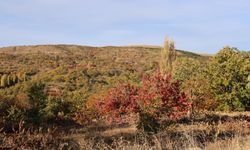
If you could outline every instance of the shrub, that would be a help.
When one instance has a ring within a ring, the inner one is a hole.
[[[146,113],[147,112],[150,113],[159,117],[163,117],[163,116],[168,119],[178,119],[187,113],[188,109],[190,108],[190,104],[188,98],[185,93],[182,92],[180,87],[180,83],[177,81],[173,81],[171,75],[157,73],[152,76],[144,76],[142,80],[142,85],[140,89],[139,97],[141,105],[141,109],[142,107]]]
[[[176,62],[174,72],[174,79],[181,81],[181,86],[183,90],[189,97],[192,104],[192,113],[196,111],[210,110],[214,110],[216,107],[216,102],[213,98],[213,95],[211,90],[210,81],[207,74],[207,63],[204,63],[194,59],[188,58],[181,58],[183,59],[178,59],[178,62]]]
[[[46,118],[49,119],[59,117],[66,117],[66,115],[71,113],[74,112],[74,107],[73,102],[66,100],[65,100],[60,97],[48,97],[46,100],[46,105],[43,110]]]
[[[215,98],[219,105],[218,109],[220,110],[233,111],[237,111],[250,110],[250,90],[247,89],[248,79],[247,79],[250,73],[250,52],[244,52],[237,50],[239,49],[229,47],[225,47],[217,54],[213,58],[209,65],[210,84]]]
[[[121,85],[108,91],[109,92],[105,95],[97,98],[96,106],[99,111],[102,115],[106,116],[113,121],[118,122],[122,122],[122,116],[130,114],[135,113],[139,114],[140,118],[139,123],[146,125],[145,128],[151,124],[146,122],[154,122],[155,126],[160,119],[178,119],[185,115],[190,107],[190,104],[186,95],[181,92],[179,83],[172,80],[171,76],[164,74],[157,73],[152,76],[144,76],[142,80],[142,84],[140,86],[130,85],[132,84]],[[152,117],[156,119],[148,119]],[[145,113],[147,117],[145,120]]]
[[[110,122],[114,121],[117,122],[121,122],[121,116],[127,114],[131,113],[135,113],[139,112],[139,106],[137,101],[138,99],[138,87],[135,86],[130,84],[127,84],[123,85],[119,85],[118,87],[110,89],[107,94],[102,97],[97,97],[96,104],[96,106],[100,113],[104,115],[104,116],[108,116]]]
[[[21,121],[24,117],[24,110],[21,108],[20,107],[13,98],[4,97],[0,97],[0,128],[2,128],[6,131],[10,131],[14,129],[18,126],[19,121]]]
[[[46,106],[46,100],[47,96],[44,90],[45,88],[45,84],[41,82],[36,82],[38,83],[35,83],[30,87],[28,91],[29,103],[30,107],[27,111],[27,118],[29,122],[35,123],[39,123],[43,121],[45,115],[44,110],[44,109]]]
[[[4,126],[4,129],[9,131],[17,127],[18,123],[23,121],[28,124],[38,125],[39,126],[52,120],[61,119],[66,119],[67,116],[75,111],[75,105],[73,101],[64,100],[60,97],[51,97],[47,96],[45,89],[45,84],[41,82],[34,83],[28,88],[27,93],[21,93],[14,97],[5,97],[0,95],[0,128]],[[57,122],[52,122],[55,123]]]

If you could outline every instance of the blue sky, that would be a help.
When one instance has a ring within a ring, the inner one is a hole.
[[[250,0],[166,0],[0,0],[0,47],[18,45],[51,44],[73,44],[99,46],[112,45],[133,45],[137,44],[158,45],[162,45],[165,36],[167,35],[175,41],[177,49],[183,49],[201,53],[215,53],[224,46],[229,45],[244,50],[250,50]]]

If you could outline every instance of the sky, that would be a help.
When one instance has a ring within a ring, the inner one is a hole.
[[[145,0],[0,0],[0,47],[22,45],[53,44],[72,44],[96,46],[103,46],[112,45],[116,46],[125,45],[162,45],[166,35],[175,41],[177,49],[181,49],[199,53],[213,54],[217,52],[225,46],[229,46],[236,47],[242,50],[250,50],[250,0]]]

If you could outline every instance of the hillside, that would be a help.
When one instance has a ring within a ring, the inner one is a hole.
[[[39,81],[46,83],[47,88],[56,90],[58,94],[63,94],[69,98],[84,101],[90,96],[98,91],[103,90],[121,83],[131,82],[136,83],[140,82],[141,76],[152,72],[158,68],[158,61],[160,57],[160,47],[148,46],[128,46],[118,47],[114,46],[98,47],[71,45],[38,45],[36,46],[21,46],[0,48],[0,75],[4,81],[5,78],[7,83],[3,82],[0,88],[0,94],[13,94],[13,96],[23,93],[30,84]],[[177,50],[177,60],[184,57],[197,59],[203,61],[208,59],[208,57],[185,51]]]
[[[41,71],[52,69],[59,65],[66,65],[79,64],[83,61],[92,61],[92,57],[93,58],[98,61],[108,61],[113,60],[113,62],[119,62],[136,63],[145,62],[149,63],[152,62],[156,62],[159,58],[159,52],[162,47],[150,46],[125,46],[119,47],[115,46],[97,47],[86,46],[72,45],[39,45],[35,46],[20,46],[6,47],[0,48],[0,54],[1,66],[2,64],[1,70],[6,70],[14,71],[18,70],[22,67],[27,67],[28,64],[30,66],[27,68],[39,69]],[[209,57],[197,54],[190,52],[181,50],[177,50],[177,55],[180,57],[188,57],[195,58],[201,60],[205,60]],[[56,66],[47,64],[42,62],[49,59],[52,64],[56,64]]]
[[[2,130],[0,134],[0,147],[7,148],[17,146],[16,141],[21,141],[19,145],[40,148],[42,143],[43,149],[54,149],[51,147],[59,147],[72,146],[76,149],[101,149],[114,146],[118,149],[134,145],[135,149],[150,149],[157,145],[162,149],[186,149],[190,147],[205,148],[215,146],[225,148],[223,142],[229,142],[228,146],[232,147],[231,141],[242,141],[234,145],[233,149],[240,147],[249,147],[249,112],[232,115],[232,113],[220,114],[216,112],[208,112],[226,105],[230,107],[226,100],[218,101],[213,96],[211,85],[217,85],[219,96],[224,98],[224,93],[228,94],[216,79],[228,81],[224,74],[236,74],[236,78],[243,76],[242,80],[237,82],[243,83],[241,87],[243,91],[236,100],[242,99],[242,109],[249,110],[249,98],[241,97],[242,93],[247,93],[248,76],[249,70],[249,55],[244,52],[238,52],[230,48],[223,49],[210,60],[210,57],[178,49],[176,60],[173,64],[173,78],[167,74],[158,74],[161,47],[149,46],[125,46],[119,47],[115,46],[97,47],[73,45],[39,45],[37,46],[21,46],[0,48],[0,126]],[[225,62],[222,66],[217,59],[225,58],[225,54],[229,58],[225,65],[229,65],[228,70],[224,70]],[[193,105],[194,115],[188,117],[188,111]],[[246,58],[239,63],[239,58]]]
[[[122,51],[130,50],[134,51],[141,50],[155,50],[157,51],[161,49],[163,47],[157,46],[145,45],[141,45],[121,46],[113,46],[95,47],[91,46],[71,45],[66,45],[60,44],[62,45],[44,45],[24,46],[16,46],[4,47],[0,48],[0,53],[15,54],[25,54],[38,53],[57,54],[65,54],[74,53],[78,54],[83,52],[85,50],[124,50]],[[184,50],[180,50],[176,49],[179,53],[179,55],[184,55],[192,57],[202,57],[203,55],[198,54],[191,52],[189,52]]]

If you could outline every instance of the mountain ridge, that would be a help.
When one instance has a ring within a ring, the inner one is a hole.
[[[63,52],[60,50],[66,50],[70,51],[74,49],[79,49],[77,50],[84,49],[90,49],[88,50],[95,49],[104,49],[108,48],[115,49],[115,48],[120,49],[125,49],[130,48],[137,49],[154,49],[159,50],[163,47],[159,46],[151,45],[133,45],[115,46],[110,45],[104,46],[94,46],[84,45],[66,44],[45,44],[43,45],[28,45],[14,46],[0,47],[0,53],[14,54],[31,53],[43,52],[44,53],[58,53]],[[185,50],[176,49],[177,51],[177,52],[185,54],[200,56],[213,56],[210,54],[202,54],[189,51]]]

